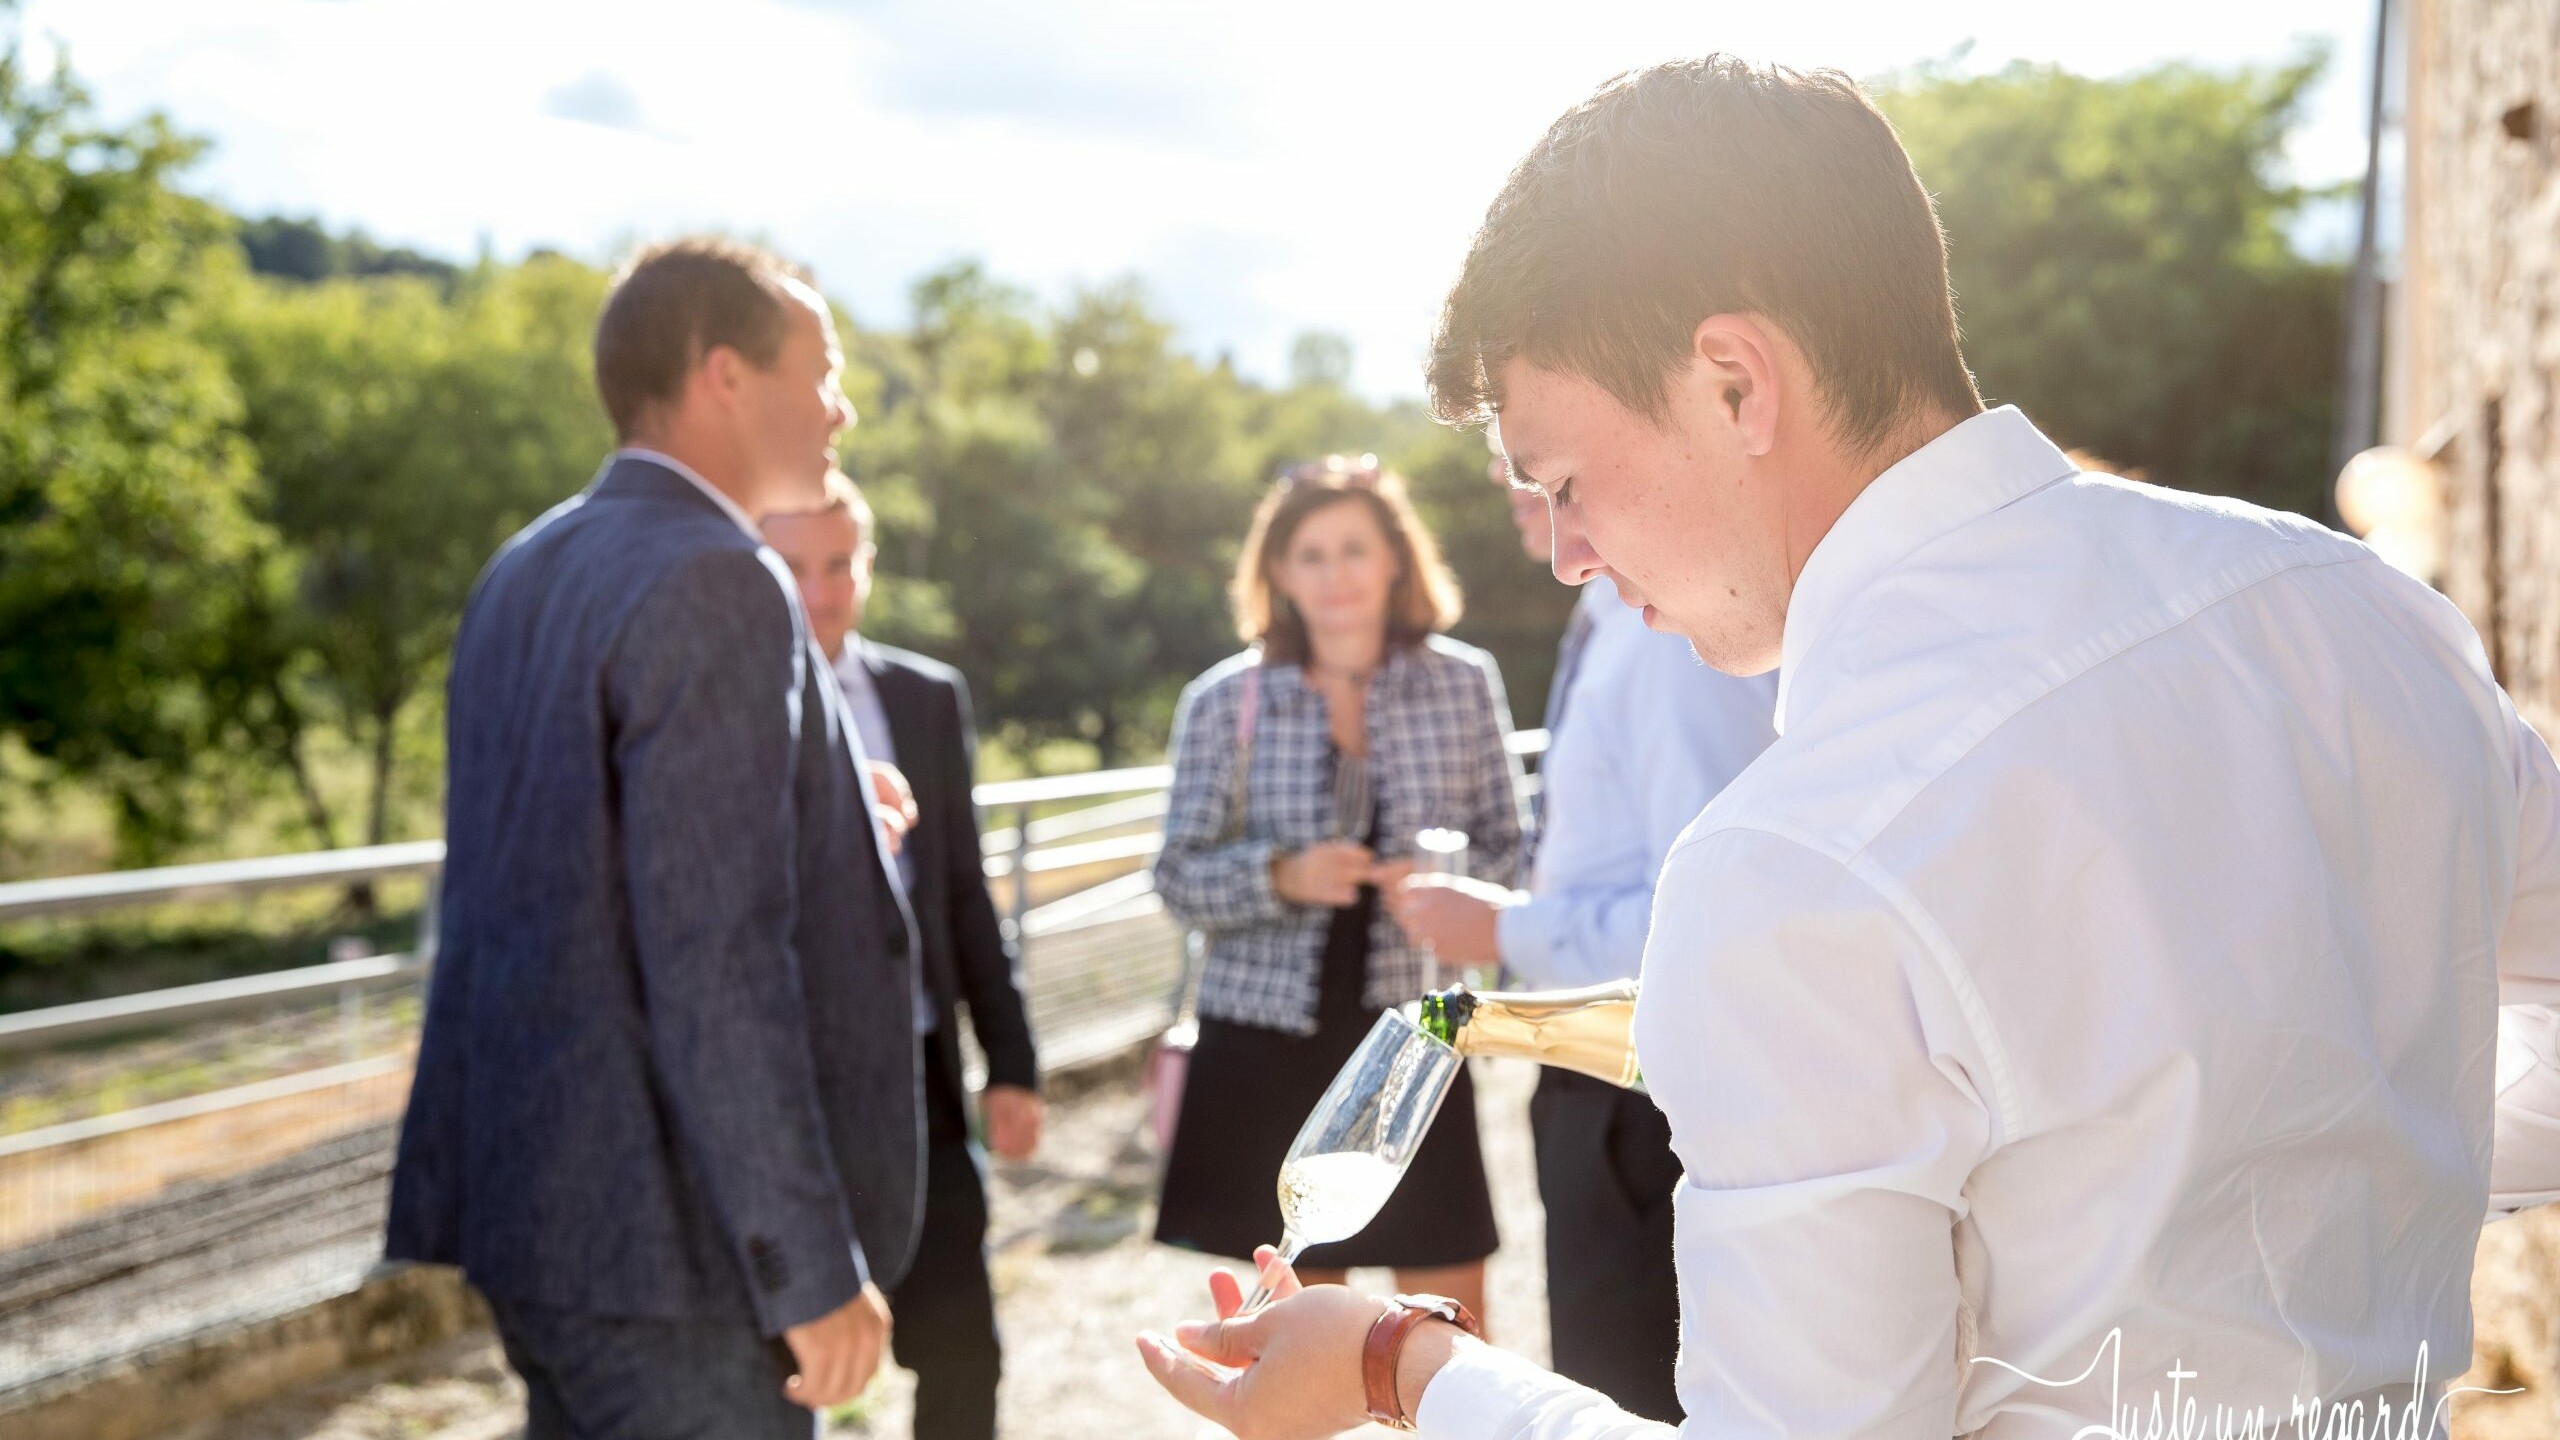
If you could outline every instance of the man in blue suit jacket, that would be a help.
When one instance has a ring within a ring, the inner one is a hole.
[[[615,285],[596,330],[597,383],[624,443],[591,487],[512,538],[484,573],[459,627],[450,682],[447,839],[439,954],[394,1184],[388,1254],[460,1266],[490,1302],[511,1362],[527,1381],[529,1437],[810,1437],[818,1409],[857,1395],[878,1364],[889,1322],[883,1292],[903,1275],[915,1243],[921,1170],[914,927],[887,869],[858,744],[780,561],[758,541],[750,515],[816,502],[849,412],[836,382],[840,358],[824,304],[799,272],[751,246],[692,240],[647,251]]]

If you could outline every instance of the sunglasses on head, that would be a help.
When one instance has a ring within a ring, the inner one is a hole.
[[[1383,475],[1376,454],[1365,453],[1358,456],[1330,455],[1321,460],[1306,461],[1284,469],[1275,480],[1278,487],[1283,493],[1302,485],[1331,483],[1339,487],[1376,490]]]

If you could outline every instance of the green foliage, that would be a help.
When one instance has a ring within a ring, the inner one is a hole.
[[[307,736],[320,721],[367,746],[372,768],[363,839],[378,844],[387,834],[404,718],[437,681],[468,589],[493,550],[514,530],[576,489],[611,441],[591,391],[585,340],[604,287],[600,274],[564,260],[474,271],[448,297],[427,280],[399,277],[292,285],[257,281],[239,287],[217,333],[245,401],[241,433],[257,454],[261,510],[280,546],[270,578],[287,591],[261,590],[236,652],[243,687],[264,699],[257,734],[277,764],[292,775],[320,844],[346,839],[308,775]]]
[[[65,73],[31,75],[14,37],[0,54],[0,730],[58,773],[97,786],[112,799],[121,857],[147,859],[186,837],[184,791],[221,724],[202,678],[227,618],[223,599],[258,538],[244,508],[251,466],[232,433],[239,399],[218,357],[192,331],[204,298],[226,268],[225,217],[170,185],[200,149],[155,117],[124,128],[101,126],[84,91]]]
[[[351,277],[405,275],[431,279],[448,288],[462,277],[461,266],[405,249],[380,246],[360,233],[342,236],[332,234],[316,221],[269,217],[241,223],[237,237],[253,272],[283,279],[310,281]]]
[[[2160,482],[2318,514],[2322,504],[2344,281],[2339,266],[2307,260],[2287,247],[2282,226],[2307,195],[2276,179],[2283,141],[2324,61],[2316,54],[2283,68],[2220,73],[2174,64],[2120,79],[2097,79],[2024,63],[1971,79],[1922,70],[1879,95],[1939,203],[1968,354],[1988,400],[2016,402],[2062,443],[2084,447]]]
[[[102,128],[68,76],[29,77],[13,44],[0,58],[0,784],[65,783],[106,799],[128,862],[177,847],[247,780],[289,793],[293,817],[317,845],[388,838],[433,799],[439,690],[453,628],[476,575],[507,534],[581,485],[611,442],[591,389],[587,343],[606,277],[561,256],[463,268],[286,219],[235,223],[176,184],[197,148],[158,119]],[[1263,386],[1193,355],[1133,282],[1083,288],[1053,307],[962,263],[920,279],[906,328],[843,327],[859,424],[844,455],[878,512],[881,576],[869,633],[951,659],[968,673],[996,755],[1132,761],[1160,746],[1180,685],[1237,646],[1224,595],[1251,511],[1282,464],[1327,453],[1374,452],[1405,475],[1468,593],[1460,635],[1496,652],[1520,718],[1537,715],[1570,593],[1521,556],[1479,436],[1440,430],[1412,403],[1378,406],[1348,389],[1354,355],[1338,334],[1300,336],[1285,386]],[[2324,465],[2342,277],[2286,246],[2282,227],[2304,196],[2272,177],[2315,61],[2227,76],[2176,66],[2109,81],[2024,65],[1976,78],[1923,70],[1882,95],[1941,204],[1971,356],[1992,399],[2017,401],[2059,438],[2171,483],[2315,509]]]

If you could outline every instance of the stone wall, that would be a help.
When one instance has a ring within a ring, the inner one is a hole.
[[[2392,439],[2435,452],[2447,479],[2450,522],[2444,588],[2473,620],[2509,690],[2546,733],[2560,735],[2560,0],[2410,0],[2405,28],[2408,75],[2406,192],[2408,213],[2389,411]]]
[[[2444,589],[2473,621],[2517,704],[2547,735],[2560,740],[2560,0],[2402,0],[2407,79],[2404,260],[2388,336],[2387,439],[2435,456],[2447,484],[2448,524]],[[2525,1389],[2515,1397],[2469,1399],[2454,1407],[2455,1440],[2543,1440],[2560,1434],[2560,1206],[2488,1228],[2474,1274],[2475,1366],[2461,1384]]]

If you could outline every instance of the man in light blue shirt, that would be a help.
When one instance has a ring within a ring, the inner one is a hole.
[[[1551,742],[1542,766],[1543,806],[1529,889],[1521,893],[1478,882],[1407,888],[1398,900],[1397,917],[1447,965],[1499,965],[1530,989],[1568,988],[1634,977],[1640,969],[1657,874],[1672,843],[1706,804],[1774,739],[1775,675],[1733,678],[1700,664],[1686,638],[1650,630],[1604,577],[1584,587],[1563,641],[1546,711]],[[1675,1424],[1682,1418],[1673,1384],[1679,1312],[1672,1253],[1672,1192],[1681,1175],[1663,1118],[1648,1097],[1552,1068],[1543,1075],[1531,1109],[1545,1209],[1552,1359],[1558,1372],[1604,1392],[1634,1414]],[[1527,554],[1545,564],[1552,540],[1544,502],[1535,491],[1514,490],[1512,512]]]

